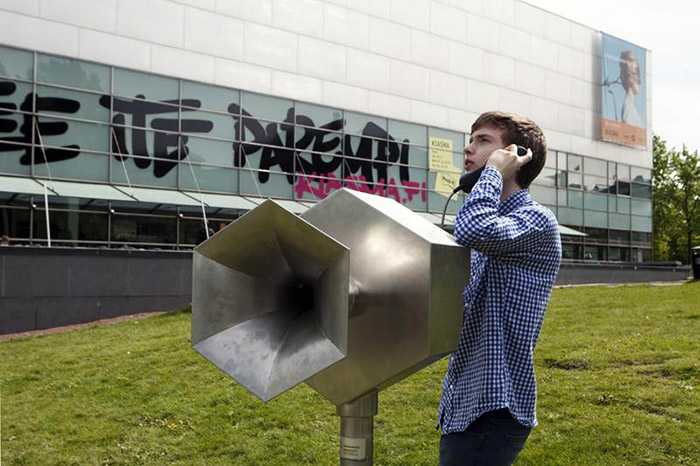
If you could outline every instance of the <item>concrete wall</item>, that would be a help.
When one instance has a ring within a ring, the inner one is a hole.
[[[622,283],[659,282],[670,281],[680,281],[688,279],[691,274],[690,266],[656,266],[640,264],[609,264],[601,265],[597,264],[565,263],[561,266],[556,285],[588,284],[599,283],[617,284]]]
[[[155,252],[131,250],[104,250],[73,248],[1,247],[0,252],[0,334],[61,326],[142,312],[175,310],[187,306],[191,300],[191,252]]]
[[[648,150],[640,150],[597,141],[600,82],[599,34],[592,29],[518,0],[39,0],[1,0],[0,5],[0,43],[90,60],[97,62],[281,96],[462,131],[483,111],[497,109],[513,111],[530,116],[544,128],[550,148],[651,168],[651,92],[647,92]],[[647,89],[651,89],[651,53],[647,54]]]
[[[56,327],[142,312],[175,310],[187,306],[191,301],[192,269],[190,252],[161,252],[130,250],[104,250],[72,248],[1,247],[0,252],[0,334]],[[593,283],[622,283],[685,280],[690,274],[689,267],[656,267],[637,265],[604,265],[562,264],[557,285]]]

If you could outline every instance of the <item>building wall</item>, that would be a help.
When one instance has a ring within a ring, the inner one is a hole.
[[[651,167],[651,92],[647,93],[647,148],[643,150],[597,141],[599,108],[600,53],[599,32],[519,1],[452,0],[448,1],[402,0],[325,1],[315,0],[99,0],[1,0],[0,5],[0,43],[171,76],[212,83],[462,131],[480,112],[497,108],[529,115],[544,128],[550,148],[645,167]],[[651,54],[647,52],[647,84],[651,84]]]
[[[170,311],[184,308],[191,302],[192,254],[188,252],[167,252],[159,251],[64,248],[1,247],[0,252],[0,335],[62,326],[148,311]],[[689,266],[661,267],[616,264],[599,265],[564,263],[557,278],[557,285],[596,283],[624,283],[658,281],[683,281],[691,274]]]
[[[177,252],[66,248],[1,247],[0,252],[0,335],[4,334],[69,325],[143,312],[177,310],[188,306],[191,300],[192,268],[192,255],[188,252]]]

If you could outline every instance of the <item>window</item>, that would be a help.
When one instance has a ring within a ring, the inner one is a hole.
[[[42,54],[37,54],[37,82],[56,84],[104,93],[109,93],[110,87],[110,70],[108,66],[100,65],[75,59]]]
[[[0,76],[26,80],[33,80],[33,53],[12,48],[0,47]]]

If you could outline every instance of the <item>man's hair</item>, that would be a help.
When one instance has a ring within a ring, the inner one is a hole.
[[[515,179],[519,186],[523,188],[528,188],[530,184],[540,173],[545,163],[547,151],[546,141],[542,131],[536,123],[530,119],[516,114],[496,111],[482,113],[472,125],[471,129],[472,133],[483,127],[493,127],[502,131],[501,137],[506,146],[516,144],[532,150],[532,158],[530,162],[520,168]]]

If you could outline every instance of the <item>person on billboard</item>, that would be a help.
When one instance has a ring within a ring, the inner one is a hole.
[[[641,85],[640,67],[638,62],[632,51],[626,50],[621,52],[620,57],[620,79],[625,92],[625,96],[622,108],[622,121],[636,127],[644,127],[644,126],[635,102],[636,96],[640,93]]]
[[[451,355],[443,383],[438,416],[438,426],[441,431],[439,458],[440,466],[465,465],[510,465],[522,449],[532,428],[536,426],[536,384],[533,363],[533,353],[561,260],[561,244],[556,216],[531,198],[527,189],[545,165],[546,143],[542,130],[531,120],[511,113],[488,112],[479,116],[472,126],[469,143],[464,151],[464,166],[468,172],[485,167],[457,215],[454,232],[456,242],[471,249],[471,276],[463,292],[464,316],[457,350]],[[517,145],[529,148],[526,155],[517,155]]]

